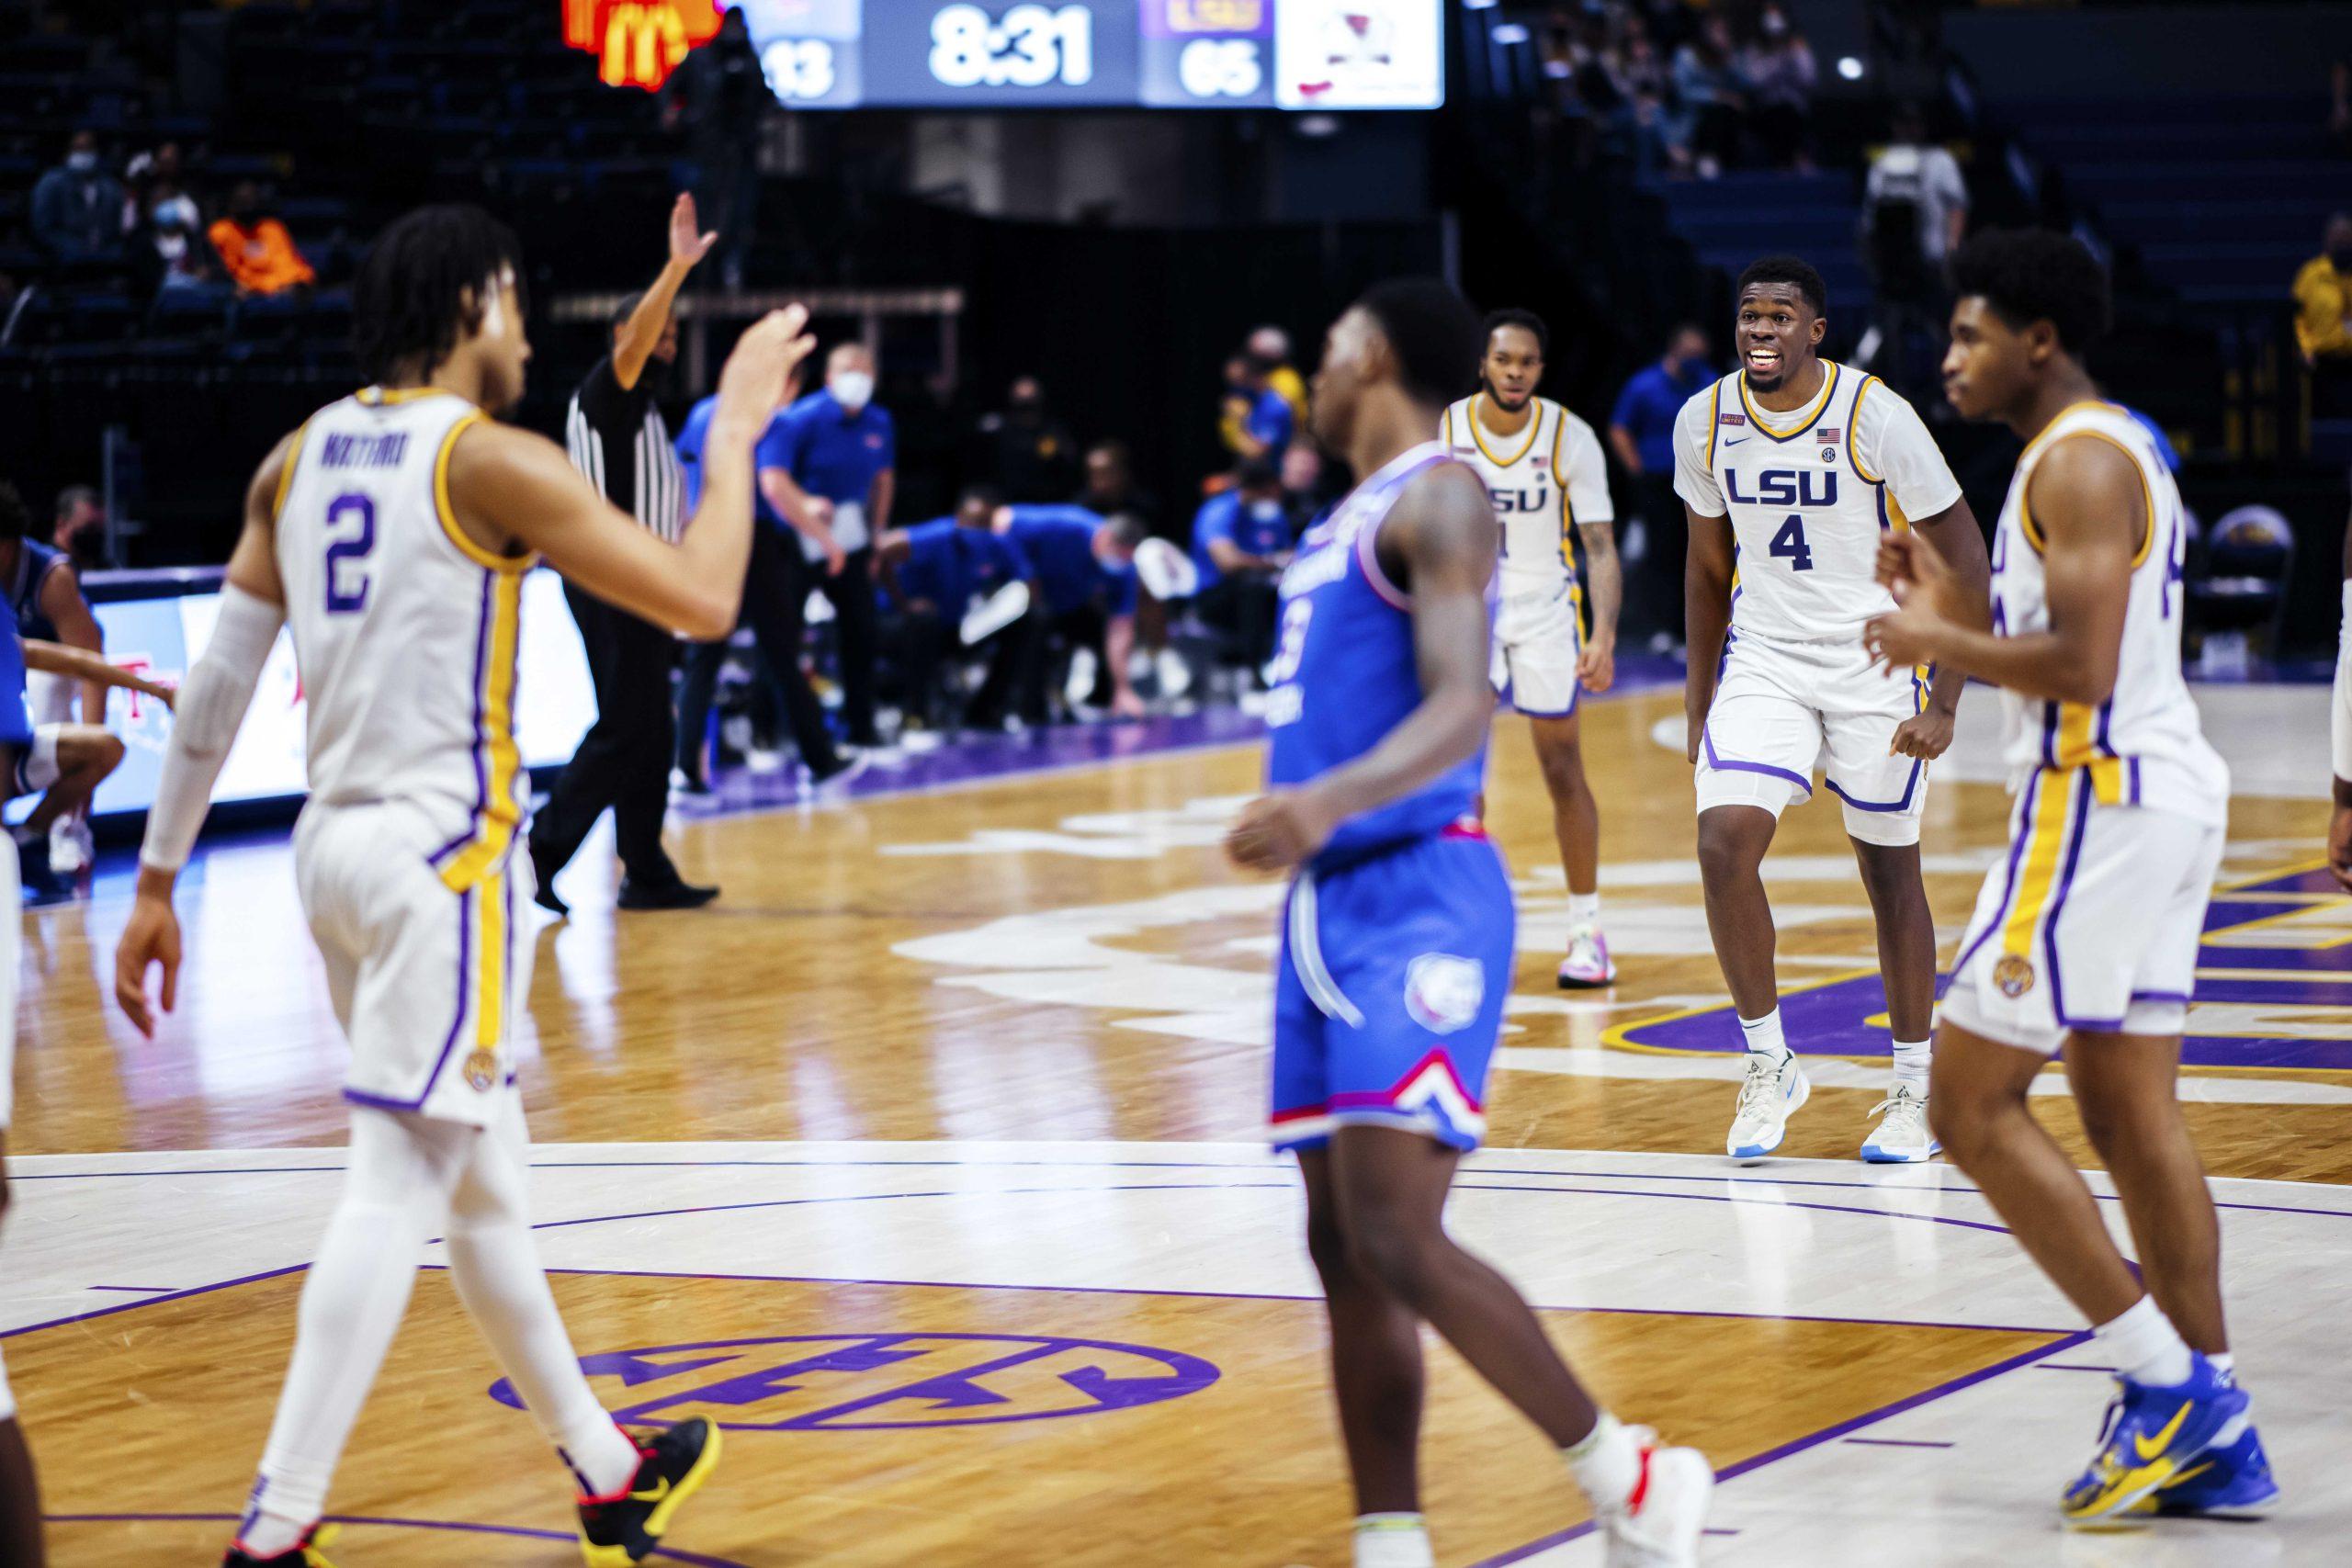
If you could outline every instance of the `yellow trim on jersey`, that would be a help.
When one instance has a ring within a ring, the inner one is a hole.
[[[2075,775],[2071,773],[2044,769],[2033,819],[2028,826],[2018,891],[2003,929],[2002,950],[2005,954],[2030,960],[2034,938],[2040,928],[2054,886],[2074,802]]]
[[[2029,460],[2038,460],[2046,451],[2068,439],[2087,438],[2101,441],[2120,452],[2130,461],[2143,489],[2144,513],[2143,536],[2130,565],[2135,571],[2150,559],[2158,529],[2158,519],[2146,468],[2138,455],[2110,434],[2086,429],[2065,432],[2046,443],[2040,436],[2020,458],[2021,467]],[[2039,525],[2032,520],[2030,496],[2032,475],[2029,475],[2018,495],[2020,529],[2037,555],[2045,553],[2045,539]],[[2118,409],[2118,405],[2086,402],[2069,408],[2099,407]]]
[[[1712,472],[1714,468],[1720,421],[1720,392],[1723,382],[1720,378],[1711,389],[1707,446],[1707,466]]]
[[[1477,449],[1489,461],[1504,468],[1513,467],[1531,452],[1539,436],[1544,415],[1544,400],[1531,398],[1530,428],[1519,452],[1510,458],[1500,457],[1488,449],[1484,440],[1476,407],[1485,394],[1481,391],[1472,394],[1465,413],[1465,421]]]
[[[277,482],[272,508],[272,523],[276,523],[282,515],[295,474],[298,462],[305,443],[310,420],[306,420],[294,432]]]
[[[476,1045],[481,1051],[496,1053],[503,1032],[505,989],[505,942],[504,874],[494,871],[473,891],[479,904],[479,951],[476,967]]]
[[[444,436],[434,465],[433,488],[436,514],[445,536],[469,560],[486,569],[504,574],[521,574],[536,563],[536,556],[506,557],[489,551],[469,537],[458,525],[449,495],[448,470],[457,440],[465,430],[488,417],[479,409],[472,409],[454,422]]]
[[[456,891],[469,889],[502,864],[524,814],[516,788],[522,763],[513,732],[513,707],[518,657],[522,573],[500,570],[491,579],[491,618],[479,700],[481,717],[475,746],[485,750],[486,799],[476,835],[440,869],[444,884]]]
[[[1741,400],[1750,421],[1760,433],[1777,441],[1785,442],[1793,440],[1814,425],[1826,412],[1839,381],[1842,367],[1835,362],[1821,361],[1826,370],[1824,386],[1815,403],[1797,423],[1785,429],[1776,428],[1764,416],[1771,411],[1759,410],[1750,398],[1743,369],[1736,373]]]
[[[437,396],[458,396],[448,389],[431,386],[403,389],[388,389],[378,385],[361,389],[355,396],[364,405],[372,407],[395,405]]]
[[[1849,412],[1846,434],[1847,455],[1850,468],[1871,485],[1880,485],[1884,482],[1882,477],[1871,474],[1860,461],[1857,442],[1861,407],[1869,390],[1875,385],[1882,385],[1881,378],[1867,376],[1855,394]]]
[[[1567,476],[1563,462],[1561,452],[1566,420],[1564,409],[1556,422],[1551,461],[1552,481],[1559,498],[1561,523],[1559,531],[1561,558],[1573,583],[1577,571],[1573,538],[1577,525]]]
[[[2124,804],[2124,790],[2126,761],[2122,757],[2098,757],[2088,763],[2094,799],[2098,805],[2114,806]]]
[[[2052,750],[2054,765],[2060,769],[2070,770],[2089,764],[2098,758],[2095,738],[2098,705],[2062,701],[2056,705],[2058,712]]]

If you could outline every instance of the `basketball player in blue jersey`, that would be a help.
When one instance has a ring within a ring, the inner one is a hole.
[[[1244,809],[1227,840],[1229,857],[1250,870],[1293,872],[1278,971],[1272,1097],[1274,1145],[1297,1151],[1307,1198],[1307,1248],[1327,1291],[1334,1384],[1357,1505],[1355,1568],[1432,1568],[1416,1470],[1423,1374],[1418,1326],[1426,1321],[1560,1449],[1607,1535],[1611,1568],[1687,1568],[1694,1562],[1713,1473],[1702,1456],[1616,1422],[1579,1385],[1510,1281],[1447,1237],[1442,1213],[1458,1161],[1484,1134],[1481,1099],[1511,976],[1515,919],[1508,874],[1474,816],[1495,699],[1487,676],[1498,525],[1483,481],[1438,440],[1442,411],[1472,383],[1480,353],[1479,321],[1450,286],[1406,279],[1374,288],[1331,327],[1312,399],[1312,424],[1322,446],[1348,458],[1362,482],[1329,518],[1309,528],[1283,577],[1266,794]]]
[[[2007,751],[2018,796],[2009,853],[1989,874],[1942,1004],[1932,1099],[1937,1134],[2036,1263],[2089,1321],[2120,1383],[2090,1465],[2062,1496],[2065,1521],[2083,1526],[2133,1513],[2239,1514],[2261,1511],[2279,1492],[2235,1378],[2224,1322],[2217,1212],[2178,1100],[2177,1067],[2207,906],[2225,848],[2229,770],[2207,740],[2180,667],[2180,580],[2188,521],[2167,465],[2130,411],[2103,400],[2082,362],[2109,318],[2107,277],[2082,244],[2059,232],[1992,231],[1955,254],[1952,342],[1942,367],[1950,400],[1964,417],[2007,423],[2025,443],[1996,536],[1990,613],[1928,540],[1895,536],[1883,545],[1880,571],[1902,606],[1872,620],[1865,637],[1891,670],[1928,659],[2002,687]],[[2062,1054],[2086,1132],[2109,1173],[2139,1256],[2136,1267],[2121,1256],[2091,1190],[2029,1108],[2029,1092],[2054,1055]]]
[[[116,956],[116,998],[138,1029],[153,1032],[147,971],[161,965],[163,1008],[172,1008],[182,942],[171,897],[280,627],[289,629],[305,694],[308,799],[295,836],[295,875],[350,1052],[351,1141],[344,1189],[303,1285],[294,1349],[248,1508],[224,1560],[229,1568],[322,1568],[321,1520],[335,1467],[402,1317],[427,1239],[444,1237],[459,1298],[576,1483],[580,1545],[588,1568],[619,1568],[644,1559],[718,1459],[718,1429],[695,1417],[638,1440],[616,1427],[584,1378],[537,1256],[526,1201],[530,1155],[514,1063],[532,948],[514,937],[534,885],[521,840],[526,783],[513,729],[524,576],[539,557],[598,598],[677,633],[710,639],[732,629],[751,549],[753,446],[810,344],[797,307],[747,329],[722,369],[699,507],[679,543],[668,543],[614,507],[547,438],[494,421],[521,399],[529,353],[515,237],[480,209],[442,205],[412,211],[377,238],[354,288],[355,350],[370,385],[320,410],[266,457],[250,486],[213,635],[189,677],[146,828],[136,900]]]
[[[1724,1146],[1733,1158],[1753,1163],[1775,1152],[1811,1088],[1785,1037],[1778,1001],[1774,926],[1760,869],[1784,808],[1811,795],[1816,767],[1838,802],[1875,919],[1892,1036],[1893,1082],[1860,1153],[1871,1163],[1923,1163],[1937,1152],[1927,1115],[1937,949],[1917,849],[1931,761],[1950,746],[1964,678],[1955,671],[1919,671],[1903,686],[1882,681],[1860,642],[1864,622],[1894,604],[1874,578],[1879,538],[1906,526],[1928,536],[1981,594],[1986,573],[1984,542],[1960,487],[1916,411],[1876,378],[1820,358],[1827,299],[1819,272],[1798,258],[1779,255],[1754,263],[1737,282],[1738,370],[1689,400],[1676,423],[1677,486],[1688,517],[1686,726],[1699,814],[1698,850],[1709,930],[1747,1046],[1747,1069]]]

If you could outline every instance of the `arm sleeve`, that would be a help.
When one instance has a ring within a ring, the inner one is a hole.
[[[1885,484],[1888,494],[1906,519],[1929,518],[1946,510],[1961,499],[1962,490],[1935,442],[1909,402],[1879,383],[1865,389],[1855,410],[1853,458],[1866,478]]]
[[[1608,486],[1606,459],[1591,426],[1573,415],[1563,415],[1560,446],[1554,462],[1574,521],[1577,527],[1614,522],[1613,504]]]
[[[179,694],[175,725],[163,763],[153,805],[150,808],[141,856],[142,865],[175,873],[184,865],[203,823],[212,789],[238,732],[285,618],[284,608],[227,583],[210,638]]]
[[[1712,516],[1724,515],[1727,510],[1714,475],[1707,462],[1706,446],[1713,433],[1707,426],[1713,394],[1705,393],[1688,400],[1677,417],[1674,433],[1676,492],[1695,513]]]

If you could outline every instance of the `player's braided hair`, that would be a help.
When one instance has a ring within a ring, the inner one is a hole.
[[[2109,287],[2105,271],[2085,245],[2070,235],[2047,230],[1987,230],[1969,239],[1955,253],[1951,265],[1955,293],[1960,297],[1980,297],[2010,328],[2020,330],[2038,321],[2050,321],[2064,350],[2078,357],[2108,331],[2110,312]]]
[[[1407,277],[1377,284],[1358,303],[1378,323],[1396,359],[1400,381],[1408,395],[1426,406],[1442,409],[1476,387],[1484,341],[1476,314],[1452,285],[1434,277]]]
[[[480,324],[485,284],[512,269],[521,292],[521,248],[514,231],[477,206],[444,203],[417,209],[388,226],[371,247],[355,283],[353,345],[362,377],[374,383],[390,379],[405,368],[429,375],[451,352],[462,333]]]

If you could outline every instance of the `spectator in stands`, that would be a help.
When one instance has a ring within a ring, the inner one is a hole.
[[[874,689],[876,663],[873,541],[889,527],[896,481],[896,428],[889,413],[875,403],[876,361],[862,343],[849,342],[836,345],[828,357],[826,386],[778,412],[758,446],[759,489],[774,510],[803,529],[802,553],[809,585],[822,592],[834,607],[843,716],[851,747],[880,748]]]
[[[1741,51],[1736,64],[1746,85],[1751,128],[1769,162],[1775,167],[1811,168],[1806,141],[1818,67],[1812,51],[1776,0],[1768,0],[1758,19],[1758,36]]]
[[[1861,222],[1862,260],[1873,281],[1872,324],[1879,346],[1864,359],[1900,393],[1932,409],[1942,408],[1938,365],[1948,311],[1944,284],[1947,258],[1965,232],[1970,201],[1966,184],[1952,153],[1929,140],[1925,113],[1917,104],[1904,104],[1892,116],[1889,142],[1874,156],[1866,177]]]
[[[1307,412],[1307,392],[1305,380],[1292,362],[1292,345],[1288,333],[1280,327],[1269,324],[1254,329],[1245,344],[1248,351],[1269,363],[1268,385],[1291,406],[1294,426],[1303,423]]]
[[[211,225],[208,235],[231,279],[243,294],[269,295],[315,284],[316,272],[301,254],[283,223],[271,214],[260,185],[248,179],[233,187],[224,216]]]
[[[1740,123],[1746,106],[1743,82],[1736,66],[1729,25],[1719,12],[1706,16],[1697,33],[1679,48],[1673,62],[1672,77],[1679,109],[1668,124],[1668,140],[1702,178],[1715,178],[1724,164],[1736,161]]]
[[[122,217],[122,231],[127,235],[151,222],[153,209],[162,192],[159,187],[169,186],[175,193],[186,190],[182,152],[177,141],[165,141],[153,150],[134,154],[126,166],[124,182],[126,190]]]
[[[1254,459],[1240,465],[1229,485],[1202,505],[1193,524],[1192,556],[1200,579],[1195,602],[1203,620],[1225,634],[1232,659],[1259,676],[1272,656],[1279,576],[1291,559],[1293,540],[1279,468],[1265,459]]]
[[[2352,214],[2339,212],[2330,217],[2324,231],[2323,252],[2300,268],[2291,289],[2297,310],[2295,328],[2300,351],[2313,372],[2313,412],[2323,417],[2340,417],[2352,403]]]
[[[977,601],[997,593],[1012,581],[1030,580],[1031,567],[1009,535],[997,533],[993,525],[1004,510],[992,488],[982,486],[967,489],[954,515],[889,532],[876,547],[879,576],[892,604],[885,638],[902,682],[901,704],[910,724],[942,728],[939,671],[949,654],[962,646],[962,620]],[[1010,624],[988,635],[971,651],[988,657],[988,674],[965,716],[966,723],[982,728],[1001,728],[1012,697],[1022,653],[1022,630]]]
[[[130,234],[134,272],[153,293],[170,292],[182,297],[216,293],[225,297],[232,291],[220,268],[219,257],[207,238],[198,206],[170,176],[159,176],[153,182],[138,225]]]
[[[1085,482],[1072,502],[1104,517],[1119,513],[1136,516],[1145,524],[1148,532],[1155,532],[1162,509],[1157,497],[1136,482],[1133,474],[1130,450],[1125,442],[1114,439],[1098,443],[1087,451],[1084,461]]]
[[[53,259],[65,263],[104,262],[119,256],[124,187],[103,168],[96,132],[86,128],[74,131],[62,164],[45,173],[34,186],[30,216],[34,239]]]
[[[112,565],[107,536],[106,506],[99,491],[88,486],[76,485],[64,488],[56,500],[51,545],[69,558],[78,572],[104,570]]]
[[[993,484],[1011,502],[1046,503],[1070,493],[1077,481],[1077,446],[1067,426],[1049,409],[1042,384],[1034,375],[1022,375],[1010,384],[1005,409],[985,415],[978,423],[978,467],[985,481]]]
[[[1128,666],[1135,644],[1135,615],[1138,596],[1133,553],[1145,536],[1139,520],[1122,514],[1105,520],[1077,507],[1017,505],[1004,509],[996,525],[1028,561],[1038,603],[1032,605],[1018,685],[1023,718],[1035,725],[1046,722],[1050,643],[1070,649],[1075,659],[1093,661],[1091,706],[1106,706],[1118,717],[1140,717],[1146,710],[1130,680]]]
[[[1291,402],[1272,385],[1275,364],[1259,353],[1246,351],[1227,362],[1220,429],[1226,446],[1239,459],[1274,461],[1290,444],[1297,425]]]
[[[688,54],[662,87],[662,121],[665,128],[684,126],[693,190],[699,209],[722,236],[718,259],[721,282],[730,289],[742,287],[743,263],[754,233],[759,190],[758,152],[764,118],[774,98],[750,36],[743,8],[738,5],[724,11],[717,35]]]
[[[1621,464],[1634,478],[1645,541],[1641,565],[1631,595],[1638,615],[1654,638],[1671,644],[1680,642],[1687,522],[1675,488],[1674,426],[1684,402],[1713,379],[1706,335],[1696,324],[1686,322],[1672,330],[1662,359],[1635,373],[1623,387],[1611,416],[1608,435]]]

